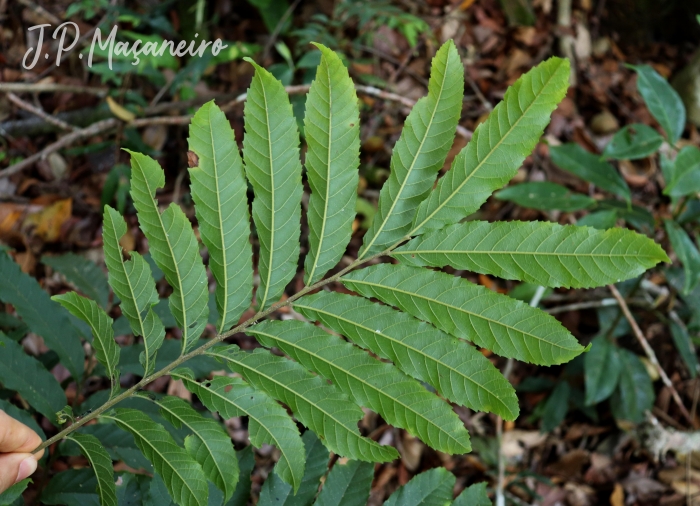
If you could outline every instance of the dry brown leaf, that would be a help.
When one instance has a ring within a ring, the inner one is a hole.
[[[30,215],[24,220],[23,229],[31,229],[31,233],[35,236],[40,238],[45,242],[55,242],[59,240],[61,236],[61,230],[64,224],[70,219],[72,212],[72,198],[57,201],[38,212]]]
[[[107,104],[112,114],[123,121],[128,122],[132,121],[137,117],[134,113],[128,110],[116,102],[112,97],[108,96],[106,99]]]
[[[610,496],[610,506],[624,506],[624,491],[622,485],[616,482],[613,492]]]
[[[403,464],[409,471],[413,472],[417,470],[420,463],[423,451],[424,445],[419,439],[404,431],[402,439],[402,447],[401,456]]]

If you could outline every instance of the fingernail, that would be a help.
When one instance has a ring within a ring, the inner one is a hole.
[[[37,466],[37,461],[32,457],[28,457],[21,462],[19,468],[18,474],[15,483],[23,480],[31,475],[36,470]]]

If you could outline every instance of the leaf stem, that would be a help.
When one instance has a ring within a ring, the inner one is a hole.
[[[266,316],[291,303],[310,292],[340,279],[343,275],[361,265],[381,256],[387,255],[402,242],[409,238],[406,237],[389,248],[381,252],[366,258],[356,260],[332,276],[304,288],[286,300],[277,302],[264,311],[260,311],[242,323],[230,330],[219,334],[203,345],[181,356],[163,368],[143,378],[137,383],[125,391],[106,402],[98,408],[45,441],[31,452],[34,454],[64,438],[88,422],[96,418],[123,400],[131,396],[146,385],[168,373],[191,358],[202,354],[207,350],[227,338],[245,329]]]

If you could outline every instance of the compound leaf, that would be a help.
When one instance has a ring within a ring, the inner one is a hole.
[[[626,229],[616,228],[602,231],[587,227],[567,226],[546,222],[499,222],[493,223],[473,221],[461,224],[457,224],[417,237],[391,254],[407,265],[441,267],[449,265],[455,268],[551,287],[591,288],[636,277],[659,262],[669,260],[662,248],[651,239]]]
[[[299,250],[302,187],[301,180],[302,171],[299,155],[299,135],[289,98],[281,82],[251,60],[245,59],[255,66],[255,73],[249,89],[244,110],[245,135],[243,152],[246,174],[253,188],[255,197],[251,207],[260,245],[259,265],[260,285],[257,290],[257,298],[261,311],[281,297],[286,285],[296,273]]]
[[[454,44],[450,39],[438,51],[433,60],[428,95],[418,101],[407,118],[402,133],[393,150],[390,174],[380,193],[377,212],[370,227],[365,236],[360,258],[380,251],[401,239],[408,233],[418,205],[425,199],[432,187],[437,173],[444,163],[454,139],[454,134],[459,118],[464,89],[464,69]]]
[[[92,345],[95,351],[95,357],[105,368],[112,384],[112,396],[120,389],[118,367],[120,350],[114,339],[113,321],[101,307],[94,301],[81,296],[74,292],[69,292],[64,294],[52,296],[52,300],[56,301],[66,308],[69,312],[89,325],[94,338]]]
[[[282,321],[266,321],[247,329],[247,333],[252,335],[264,346],[269,348],[276,347],[308,369],[313,371],[328,379],[358,405],[371,409],[380,414],[387,422],[396,427],[405,429],[436,450],[451,454],[463,454],[471,450],[468,432],[449,404],[429,392],[416,381],[406,376],[396,368],[373,358],[363,351],[338,337],[329,334],[311,324],[295,320]]]
[[[584,180],[594,184],[600,188],[621,197],[627,201],[631,202],[631,191],[624,179],[611,164],[600,159],[598,155],[591,153],[575,142],[562,145],[550,147],[550,154],[552,162],[560,168],[574,174]]]
[[[367,504],[374,475],[374,467],[371,463],[356,461],[349,461],[345,463],[339,460],[333,466],[314,505],[319,506],[363,506]]]
[[[211,380],[200,383],[194,382],[194,376],[189,369],[180,368],[171,372],[172,376],[183,380],[186,388],[196,395],[208,410],[218,412],[225,419],[241,416],[249,416],[248,428],[250,443],[259,448],[265,444],[275,445],[282,454],[276,466],[277,473],[297,490],[300,485],[304,469],[304,447],[296,426],[283,407],[263,392],[252,387],[242,379],[218,376]]]
[[[308,148],[305,162],[308,180],[311,191],[307,215],[309,226],[309,252],[305,260],[306,283],[310,284],[322,278],[329,269],[335,266],[344,253],[352,232],[352,223],[355,217],[355,203],[357,194],[360,139],[359,134],[359,115],[358,100],[346,67],[335,53],[321,44],[315,44],[321,50],[321,61],[307,98],[304,128]]]
[[[440,329],[457,337],[467,339],[500,355],[540,365],[554,365],[570,360],[584,351],[577,341],[555,318],[522,302],[491,291],[485,287],[473,284],[464,279],[440,272],[406,266],[380,264],[346,274],[340,281],[348,288],[366,297],[375,297],[418,318],[431,323]]]
[[[155,199],[156,190],[164,186],[164,173],[158,163],[146,155],[130,151],[132,168],[131,193],[141,228],[149,242],[149,250],[155,262],[164,273],[167,281],[174,290],[169,299],[170,308],[182,332],[182,352],[188,351],[200,336],[207,323],[208,313],[208,288],[206,272],[199,251],[199,247],[190,223],[183,211],[177,204],[173,203],[161,214]]]
[[[384,502],[384,506],[445,506],[451,504],[452,498],[452,492],[456,479],[454,475],[445,468],[439,467],[424,472],[414,477],[405,485],[399,488]]]
[[[364,298],[333,292],[320,292],[303,298],[294,303],[294,308],[308,318],[317,321],[343,335],[358,345],[373,352],[380,357],[391,361],[403,372],[434,387],[440,395],[454,402],[478,411],[493,412],[508,420],[515,420],[519,410],[517,398],[511,385],[484,355],[471,345],[446,334],[432,326],[388,306],[376,304]]]
[[[97,492],[100,499],[101,506],[117,506],[117,501],[113,467],[111,458],[98,439],[94,436],[87,434],[76,433],[67,436],[67,439],[71,440],[79,446],[82,454],[88,459],[97,479]]]
[[[629,66],[636,71],[638,76],[637,87],[651,113],[664,130],[670,143],[674,144],[681,138],[685,125],[686,112],[681,98],[677,91],[655,70],[649,65]]]
[[[258,349],[250,353],[243,352],[235,346],[215,348],[207,353],[224,361],[233,371],[243,375],[252,385],[266,392],[289,407],[300,422],[315,432],[329,450],[352,459],[367,461],[384,462],[392,460],[399,455],[393,447],[381,446],[375,442],[360,435],[357,423],[364,413],[347,396],[319,377],[313,375],[297,363],[281,357],[273,355],[266,350]]]
[[[144,376],[151,373],[155,365],[155,359],[156,353],[164,341],[165,331],[162,323],[153,310],[153,306],[158,303],[158,297],[150,268],[145,259],[136,252],[131,252],[129,261],[124,261],[121,247],[119,241],[126,233],[126,224],[122,216],[115,210],[109,206],[105,206],[104,213],[103,236],[105,262],[108,269],[108,280],[114,292],[121,302],[120,309],[127,319],[134,335],[143,337],[144,345],[144,352],[139,359],[144,369]]]
[[[189,169],[191,181],[191,190],[202,240],[209,250],[209,265],[216,282],[216,304],[219,315],[217,327],[220,334],[236,324],[244,310],[250,306],[252,294],[252,248],[250,242],[250,225],[247,194],[247,184],[234,133],[224,113],[212,101],[203,105],[194,116],[190,125],[188,142],[190,149],[198,156],[198,165]]]
[[[49,348],[56,352],[62,364],[68,369],[75,380],[80,382],[84,367],[84,360],[85,356],[80,337],[75,327],[70,323],[69,316],[61,306],[52,300],[46,291],[42,289],[36,279],[22,272],[19,265],[7,254],[0,251],[0,301],[12,304],[15,310],[32,332],[42,337]]]
[[[419,207],[409,235],[416,235],[428,229],[438,229],[457,222],[476,211],[493,191],[505,185],[515,174],[525,157],[529,156],[549,121],[550,114],[564,97],[569,84],[570,68],[568,60],[557,58],[550,58],[525,74],[508,89],[503,100],[493,110],[486,121],[478,126],[470,142],[456,157],[450,170],[439,180],[435,189]]]
[[[136,444],[153,466],[155,471],[163,480],[172,499],[181,506],[207,506],[208,490],[206,477],[199,464],[183,449],[179,447],[165,428],[152,420],[147,415],[136,409],[124,408],[117,408],[114,415],[102,415],[103,417],[114,419],[119,427],[131,433],[134,437]]]
[[[161,415],[176,428],[184,427],[193,433],[185,438],[185,448],[191,457],[200,464],[207,478],[223,492],[226,502],[234,492],[239,476],[238,462],[230,437],[218,422],[212,419],[204,417],[196,411],[186,402],[179,398],[168,396],[152,401],[160,407]]]
[[[36,359],[25,352],[21,345],[10,339],[0,332],[0,382],[5,389],[17,391],[26,402],[56,425],[57,421],[56,413],[62,409],[67,403],[66,397],[62,388],[54,376]]]

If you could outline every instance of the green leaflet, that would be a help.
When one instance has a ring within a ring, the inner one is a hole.
[[[387,462],[399,456],[394,448],[381,446],[375,442],[360,435],[356,423],[363,415],[362,410],[350,401],[347,396],[317,376],[311,374],[298,364],[282,357],[272,355],[266,350],[258,349],[250,353],[240,351],[236,346],[227,346],[206,352],[224,361],[233,371],[241,374],[252,384],[290,407],[297,419],[317,434],[329,450],[352,459],[379,462]]]
[[[690,294],[697,285],[700,284],[700,253],[690,237],[682,227],[672,220],[664,220],[664,225],[671,245],[683,267],[685,275],[683,294],[686,295]]]
[[[117,506],[117,502],[116,491],[112,461],[110,457],[97,438],[88,434],[82,434],[75,432],[65,438],[75,442],[80,448],[82,453],[89,461],[97,479],[97,490],[101,506]]]
[[[685,127],[686,111],[680,96],[663,77],[656,72],[650,65],[629,66],[638,73],[637,87],[651,113],[664,130],[670,143],[675,144],[681,136]]]
[[[247,333],[254,336],[262,345],[269,348],[276,347],[308,369],[313,371],[328,379],[358,405],[371,409],[379,414],[394,427],[406,429],[434,449],[450,454],[463,454],[471,450],[468,433],[461,421],[448,404],[429,392],[416,381],[406,376],[394,367],[373,358],[353,345],[310,324],[295,320],[283,321],[266,321],[246,329]]]
[[[604,149],[602,155],[603,158],[621,159],[635,159],[644,158],[656,152],[663,142],[663,137],[653,128],[644,124],[636,123],[624,127],[616,133]]]
[[[567,226],[546,222],[493,222],[473,221],[454,225],[417,237],[391,254],[407,265],[441,267],[449,265],[455,268],[551,287],[591,288],[636,277],[659,262],[669,260],[662,248],[651,239],[626,229],[616,228],[602,231],[586,227]]]
[[[167,281],[174,290],[169,298],[170,308],[182,332],[182,347],[183,353],[188,351],[200,336],[207,323],[208,313],[208,289],[206,272],[199,251],[199,247],[190,223],[179,206],[173,203],[161,214],[154,199],[157,189],[164,187],[164,173],[158,163],[150,157],[134,152],[128,151],[131,155],[132,176],[131,183],[131,194],[142,231],[149,241],[149,250],[155,262],[164,273]]]
[[[346,274],[341,280],[344,285],[366,297],[375,297],[439,328],[457,337],[467,339],[500,355],[540,365],[554,365],[570,360],[584,351],[573,336],[553,317],[535,308],[449,274],[414,267],[380,264]]]
[[[667,185],[664,190],[664,194],[674,197],[679,197],[692,194],[696,192],[700,192],[700,149],[694,146],[686,146],[681,149],[676,158],[671,165],[670,177],[667,181]]]
[[[615,389],[619,380],[621,367],[618,347],[607,339],[605,335],[601,335],[593,339],[591,348],[584,356],[585,384],[585,405],[592,406],[610,397]]]
[[[544,404],[542,418],[542,422],[540,431],[543,433],[550,433],[560,425],[564,421],[568,409],[569,401],[571,397],[571,389],[568,381],[563,380],[558,382]]]
[[[117,408],[114,416],[106,415],[100,416],[115,420],[118,426],[132,434],[138,447],[152,464],[156,472],[163,480],[172,499],[180,506],[207,506],[208,490],[206,477],[199,464],[183,449],[176,444],[172,437],[161,425],[154,422],[145,414],[135,409]]]
[[[672,319],[669,325],[674,343],[690,374],[691,378],[696,378],[698,371],[698,361],[694,345],[686,327],[682,321],[678,322]]]
[[[436,188],[419,207],[409,235],[416,235],[428,229],[438,229],[458,221],[476,211],[493,191],[505,185],[515,174],[522,162],[532,151],[549,121],[549,116],[564,97],[569,84],[570,68],[568,60],[557,58],[550,58],[525,74],[508,89],[502,102],[495,107],[486,121],[478,126],[470,142],[456,157],[450,170],[439,180]]]
[[[22,495],[32,481],[29,477],[12,485],[4,491],[0,493],[0,505],[4,506],[7,505],[19,506],[25,504]]]
[[[30,411],[22,409],[18,407],[6,400],[0,398],[0,409],[4,411],[8,415],[26,425],[37,433],[43,441],[47,439],[45,434],[32,415]]]
[[[279,464],[275,466],[274,472],[270,474],[261,489],[258,506],[306,506],[310,505],[318,490],[320,480],[326,472],[328,467],[329,452],[312,431],[307,430],[302,437],[305,449],[305,457],[306,465],[303,478],[298,490],[294,492],[291,486],[283,481],[279,476],[277,468]]]
[[[191,181],[191,190],[202,240],[209,250],[209,265],[216,282],[216,303],[219,315],[218,332],[222,333],[237,323],[243,311],[250,306],[252,294],[252,248],[250,242],[250,226],[247,193],[247,185],[240,156],[233,131],[224,113],[212,101],[203,105],[194,116],[190,126],[188,142],[191,150],[198,156],[199,165],[189,169]]]
[[[243,151],[246,175],[253,188],[255,197],[251,208],[260,244],[259,265],[260,285],[257,290],[258,309],[263,310],[279,299],[288,283],[296,274],[299,251],[302,188],[301,179],[302,170],[299,155],[299,135],[289,98],[281,83],[268,72],[250,60],[245,59],[255,66],[255,74],[251,83],[244,109],[245,134]]]
[[[437,390],[439,394],[452,401],[478,411],[493,412],[508,420],[514,420],[517,416],[519,409],[514,389],[489,360],[471,345],[446,334],[432,326],[387,306],[374,303],[364,298],[333,292],[321,292],[301,298],[294,303],[294,308],[308,318],[317,321],[350,339],[356,344],[392,362],[405,373],[429,384]]]
[[[68,253],[58,256],[42,256],[41,262],[59,272],[80,291],[90,298],[98,302],[101,307],[108,308],[109,288],[106,275],[100,267],[90,260],[81,256],[72,253]]]
[[[176,397],[169,396],[152,401],[161,408],[161,415],[176,428],[184,427],[193,433],[185,438],[185,448],[191,457],[199,463],[208,479],[224,492],[225,502],[229,499],[233,493],[238,480],[239,472],[237,458],[229,436],[219,423],[212,419],[204,417],[192,408],[190,404]]]
[[[108,453],[111,459],[116,461],[120,460],[129,466],[135,469],[143,469],[152,473],[152,466],[139,451],[131,434],[118,428],[115,423],[108,423],[106,422],[83,426],[79,429],[81,434],[87,434],[93,436],[98,439],[100,443]],[[72,449],[66,445],[61,444],[60,449],[62,455],[75,455],[78,448]]]
[[[41,491],[40,502],[43,505],[77,506],[99,506],[99,497],[95,492],[97,485],[97,480],[92,470],[88,469],[69,469],[69,470],[58,473],[53,476],[46,487]]]
[[[617,211],[613,208],[608,210],[604,210],[592,212],[586,215],[577,221],[577,226],[584,227],[584,226],[604,230],[614,227],[618,218]]]
[[[472,485],[463,490],[463,492],[456,498],[452,504],[452,506],[492,506],[493,504],[489,498],[486,491],[487,482],[481,482]]]
[[[280,450],[281,455],[276,467],[277,473],[297,490],[301,483],[304,470],[304,448],[296,425],[288,415],[285,409],[263,392],[252,387],[242,379],[218,376],[212,380],[201,383],[195,382],[192,372],[188,369],[180,368],[171,372],[172,376],[182,380],[188,390],[197,395],[200,400],[209,410],[218,412],[225,419],[241,416],[248,416],[249,420],[248,424],[249,436],[252,445],[260,447],[264,444],[274,445]]]
[[[345,464],[340,461],[336,461],[328,476],[318,497],[314,504],[316,506],[366,506],[369,498],[371,486],[374,475],[374,466],[369,463],[357,461],[349,461]]]
[[[15,310],[32,332],[42,337],[49,348],[56,352],[62,364],[68,369],[75,380],[80,382],[84,369],[84,363],[85,355],[78,332],[71,323],[65,310],[57,303],[51,300],[47,292],[42,289],[36,279],[22,272],[19,265],[12,260],[8,254],[0,251],[0,301],[12,304]],[[53,416],[48,417],[54,420]]]
[[[251,473],[255,464],[253,445],[248,445],[243,449],[236,452],[240,470],[240,477],[232,498],[225,506],[247,506],[249,503],[252,482],[251,479]]]
[[[144,343],[144,353],[140,356],[140,361],[144,369],[144,375],[150,374],[154,369],[156,352],[163,342],[165,334],[163,324],[153,311],[153,306],[158,303],[158,297],[150,268],[142,256],[135,252],[131,252],[129,261],[124,261],[121,247],[119,241],[126,232],[126,224],[122,216],[115,210],[109,206],[105,206],[104,212],[103,235],[105,261],[109,273],[108,278],[110,285],[121,302],[120,309],[127,319],[135,336],[142,336]]]
[[[546,181],[541,182],[530,182],[513,185],[497,192],[494,196],[500,200],[509,200],[522,207],[546,211],[551,210],[574,211],[588,208],[596,204],[596,200],[586,195],[574,192],[561,185]]]
[[[624,179],[611,164],[601,160],[599,156],[591,153],[575,142],[562,145],[550,147],[550,154],[552,162],[562,169],[572,173],[586,181],[590,182],[602,189],[621,197],[631,203],[631,194],[630,189]]]
[[[315,44],[321,52],[321,61],[306,100],[306,111],[304,119],[304,130],[308,147],[305,162],[308,180],[311,191],[307,215],[309,226],[309,251],[305,260],[306,283],[311,284],[318,280],[340,260],[350,239],[355,212],[357,194],[360,139],[359,134],[359,113],[358,102],[353,83],[343,63],[335,53],[321,44]]]
[[[21,345],[11,340],[0,331],[0,383],[5,389],[17,391],[30,405],[56,425],[56,413],[62,409],[67,403],[66,397],[62,388],[56,379],[38,360],[24,352]]]
[[[405,485],[399,488],[384,502],[384,506],[447,506],[451,504],[452,500],[452,491],[456,480],[454,475],[444,468],[439,467],[424,472],[416,476]]]
[[[390,175],[380,192],[377,214],[365,236],[359,258],[379,252],[400,240],[409,233],[416,210],[431,190],[438,171],[442,166],[453,143],[455,130],[459,119],[464,89],[464,69],[454,43],[449,39],[438,51],[433,59],[427,97],[420,98],[406,120],[402,133],[393,150]]]
[[[120,349],[114,340],[113,321],[104,310],[99,307],[96,302],[81,296],[74,291],[60,295],[55,295],[51,299],[59,303],[75,316],[89,324],[94,338],[92,345],[95,351],[95,357],[105,368],[112,384],[112,396],[120,389],[118,368]]]
[[[632,352],[621,347],[619,351],[620,363],[620,376],[617,390],[613,394],[610,405],[614,416],[617,420],[625,420],[635,423],[640,423],[644,420],[645,412],[653,407],[655,399],[653,385],[646,368],[640,358]]]

